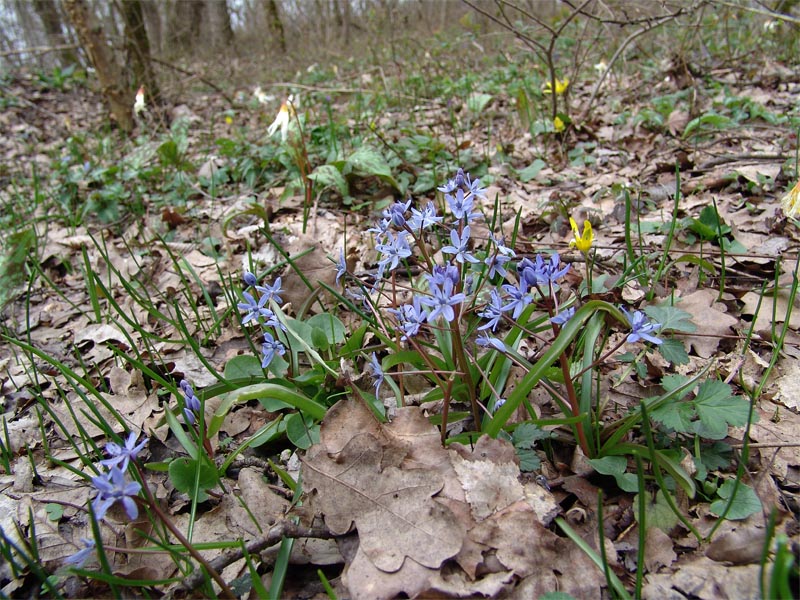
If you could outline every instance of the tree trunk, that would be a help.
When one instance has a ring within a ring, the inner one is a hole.
[[[160,7],[160,0],[141,0],[143,10],[143,14],[145,22],[151,49],[157,56],[161,53],[163,41],[162,38],[162,19]]]
[[[62,46],[68,43],[65,37],[62,25],[61,15],[59,14],[57,4],[52,0],[33,0],[33,7],[38,16],[41,21],[49,42],[53,46]],[[66,66],[78,62],[77,57],[73,50],[63,50],[58,53],[62,66]]]
[[[215,33],[215,44],[218,49],[230,49],[234,47],[234,39],[229,8],[226,0],[207,0],[207,8]]]
[[[157,81],[154,74],[150,57],[150,43],[145,25],[142,5],[140,0],[121,0],[122,14],[125,26],[125,45],[128,62],[131,66],[134,78],[134,87],[145,86],[145,94],[151,103],[160,104],[160,93]]]
[[[105,38],[102,29],[95,21],[85,0],[64,0],[64,5],[68,16],[77,34],[83,48],[95,69],[101,88],[101,92],[109,104],[112,116],[120,128],[127,133],[133,129],[132,105],[130,95],[126,91],[119,66],[114,59],[112,51]]]
[[[276,0],[265,0],[264,5],[267,21],[267,26],[271,34],[272,39],[276,42],[280,50],[284,55],[287,51],[286,40],[284,27],[279,14]]]
[[[200,37],[202,23],[204,15],[205,3],[198,0],[174,0],[169,20],[169,28],[174,42],[175,50],[188,55],[198,42]]]

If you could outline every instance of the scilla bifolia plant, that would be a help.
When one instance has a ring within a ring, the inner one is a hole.
[[[399,201],[387,209],[373,233],[379,255],[376,282],[370,289],[349,274],[342,258],[339,262],[337,280],[355,282],[377,318],[376,333],[386,347],[383,359],[372,353],[367,364],[379,391],[384,382],[392,388],[400,405],[404,402],[406,378],[411,374],[424,375],[434,386],[422,401],[443,399],[441,423],[442,440],[446,442],[450,407],[454,402],[468,406],[471,419],[468,429],[496,436],[505,430],[509,419],[519,406],[525,406],[533,422],[541,425],[527,397],[536,384],[541,384],[561,408],[565,417],[546,422],[569,425],[586,457],[598,456],[601,446],[596,426],[600,422],[595,395],[596,367],[625,344],[643,342],[659,345],[660,324],[651,322],[642,312],[627,310],[598,299],[586,302],[561,284],[572,266],[564,263],[558,253],[522,256],[505,244],[502,234],[491,232],[486,240],[474,240],[474,224],[484,217],[475,207],[486,195],[479,182],[461,170],[441,188],[449,215],[439,215],[433,201],[420,208]],[[620,323],[628,333],[607,349],[610,338],[605,316]],[[576,244],[588,260],[592,235],[588,224]],[[532,363],[520,352],[523,340],[541,348]],[[514,386],[509,385],[512,365],[522,367],[523,376]]]

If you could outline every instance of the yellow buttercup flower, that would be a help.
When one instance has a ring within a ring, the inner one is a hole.
[[[781,201],[781,207],[785,216],[789,218],[795,218],[800,212],[800,180],[798,180],[794,187],[785,195]]]
[[[571,247],[575,247],[582,253],[587,255],[592,245],[594,236],[591,224],[588,220],[584,220],[584,226],[582,234],[579,231],[576,221],[570,216],[570,223],[574,238],[570,243]]]
[[[556,116],[553,122],[555,132],[560,133],[564,131],[565,129],[565,125],[561,118],[557,116]]]
[[[556,95],[563,95],[566,91],[569,85],[569,80],[570,79],[566,78],[562,80],[556,80],[555,85],[555,89]],[[543,93],[548,94],[552,93],[552,86],[549,80],[545,85]]]

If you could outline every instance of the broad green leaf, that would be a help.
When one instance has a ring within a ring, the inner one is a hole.
[[[483,93],[472,93],[467,99],[466,104],[469,110],[476,113],[482,112],[491,101],[493,98],[491,95]]]
[[[675,401],[666,403],[661,406],[650,411],[650,418],[677,432],[685,433],[693,431],[693,420],[695,416],[695,412],[691,404],[687,402]]]
[[[715,431],[720,429],[719,423],[723,423],[727,435],[727,425],[738,426],[743,426],[747,424],[750,408],[749,402],[732,394],[730,385],[718,380],[707,380],[701,384],[694,402],[699,418],[705,427]]]
[[[682,342],[676,339],[664,339],[662,344],[657,346],[657,350],[662,356],[667,361],[674,365],[684,365],[689,363],[689,357]]]
[[[645,314],[654,321],[662,325],[658,333],[670,330],[690,333],[696,331],[697,327],[692,321],[692,315],[674,306],[666,305],[648,306],[644,309]]]
[[[514,429],[512,436],[512,442],[515,447],[520,448],[531,448],[534,444],[537,441],[551,437],[551,433],[542,429],[533,423],[522,423]]]
[[[725,116],[713,113],[708,113],[694,119],[689,122],[686,126],[683,135],[684,139],[697,132],[703,129],[725,129],[737,124],[733,120]]]
[[[420,195],[432,190],[436,187],[436,182],[433,171],[425,170],[418,175],[413,187],[411,191],[413,195]]]
[[[760,500],[752,488],[745,484],[740,482],[736,489],[736,493],[731,506],[726,515],[726,519],[733,520],[742,520],[761,511],[762,507]],[[718,489],[717,493],[721,499],[712,502],[710,508],[712,513],[718,515],[722,515],[733,493],[735,482],[732,480],[728,480]]]
[[[338,344],[345,340],[346,333],[346,329],[342,321],[332,314],[326,313],[320,313],[313,316],[306,320],[306,323],[313,327],[318,328],[323,331],[327,338],[328,345]]]
[[[55,503],[47,503],[45,506],[45,510],[48,516],[48,519],[55,522],[59,521],[62,517],[64,513],[64,508],[61,504]]]
[[[518,173],[519,177],[522,182],[526,183],[535,178],[544,167],[546,167],[546,163],[541,159],[537,158],[527,167],[522,170]]]
[[[218,480],[218,473],[215,465],[202,453],[197,461],[186,457],[178,458],[172,461],[169,466],[169,473],[170,479],[176,489],[187,494],[194,498],[197,490],[196,498],[200,503],[209,498],[205,491],[216,487]],[[199,486],[195,489],[195,482]],[[197,472],[199,468],[199,480]]]
[[[621,490],[628,492],[634,492],[638,490],[638,480],[637,476],[631,473],[627,473],[627,458],[620,456],[607,456],[602,458],[592,459],[588,461],[597,472],[601,474],[613,476]]]
[[[528,472],[538,470],[541,466],[541,460],[534,450],[530,449],[524,449],[517,447],[516,452],[520,463],[519,467],[521,472]]]
[[[319,424],[314,424],[312,420],[304,416],[300,413],[293,413],[286,418],[286,434],[289,441],[297,447],[304,450],[310,448],[311,445],[319,442],[319,438],[320,428]]]
[[[399,187],[392,175],[390,166],[385,159],[380,153],[369,147],[364,146],[355,151],[347,160],[347,164],[354,174],[362,176],[376,176],[398,189]]]
[[[264,375],[261,366],[261,361],[255,356],[248,354],[232,357],[226,364],[224,370],[224,375],[226,380],[256,378],[263,379]]]
[[[349,197],[349,187],[347,181],[340,171],[335,166],[328,164],[324,164],[315,168],[313,172],[307,176],[318,185],[317,189],[333,188],[344,198]]]
[[[648,497],[645,503],[646,523],[646,528],[657,527],[663,531],[668,532],[677,525],[679,519],[666,500],[663,490],[658,490],[655,499]],[[634,507],[638,505],[638,494],[634,498],[633,503]],[[635,516],[638,522],[638,511],[634,511]]]

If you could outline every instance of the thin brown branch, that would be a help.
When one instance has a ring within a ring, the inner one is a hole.
[[[63,45],[45,46],[38,46],[0,52],[0,57],[5,57],[22,54],[27,54],[38,55],[61,51],[78,49],[80,46],[76,44],[61,44]]]
[[[335,537],[333,533],[326,528],[307,527],[285,520],[275,524],[263,535],[244,544],[248,554],[258,553],[265,549],[278,543],[284,538],[305,538],[328,539]],[[203,571],[197,570],[182,581],[164,597],[171,600],[178,592],[185,592],[194,590],[204,582],[206,575]],[[240,548],[225,553],[210,561],[209,565],[218,572],[244,557],[244,552]]]
[[[232,106],[236,104],[232,97],[229,96],[222,88],[200,74],[185,69],[167,61],[151,56],[150,60],[168,68],[188,76],[195,77],[208,86],[217,92]]]

